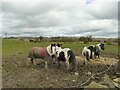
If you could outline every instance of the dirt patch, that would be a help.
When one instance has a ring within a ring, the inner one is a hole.
[[[109,65],[113,65],[117,63],[118,63],[119,60],[114,58],[102,57],[96,59],[92,59],[87,63],[92,64],[100,64]],[[77,63],[78,61],[79,63],[84,61],[84,58],[79,56],[76,56]]]
[[[38,66],[26,65],[26,61],[27,59],[26,57],[21,55],[22,56],[15,55],[11,57],[3,57],[3,62],[2,64],[3,70],[2,70],[3,72],[2,76],[3,80],[2,79],[3,87],[6,88],[44,88],[44,87],[48,88],[50,87],[55,88],[59,88],[68,87],[66,88],[73,87],[84,87],[84,86],[89,84],[92,81],[97,81],[95,82],[101,81],[104,74],[107,74],[111,76],[111,78],[116,77],[118,77],[116,73],[118,72],[117,69],[117,64],[118,60],[113,58],[110,58],[102,57],[99,59],[94,60],[90,60],[87,65],[83,65],[83,60],[85,60],[81,57],[76,56],[77,62],[77,71],[78,75],[76,77],[73,72],[67,71],[66,66],[67,65],[63,62],[61,63],[61,67],[58,69],[56,64],[54,64],[50,62],[48,63],[48,67],[50,68],[46,69],[48,70],[44,69],[44,62],[43,62],[39,60],[36,62],[41,64],[37,65]],[[106,72],[101,74],[102,75],[97,75],[88,82],[83,85],[80,84],[84,83],[92,74],[96,73],[101,72],[107,69],[110,65],[112,65],[110,69]]]

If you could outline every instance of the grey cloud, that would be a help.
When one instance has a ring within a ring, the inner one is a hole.
[[[12,2],[3,2],[2,12],[3,14],[3,30],[4,34],[6,32],[12,33],[9,35],[25,35],[30,36],[28,35],[35,36],[41,36],[39,35],[46,36],[56,36],[65,35],[69,36],[73,35],[74,36],[78,34],[83,35],[100,35],[103,37],[104,35],[106,36],[109,34],[112,38],[113,33],[114,35],[116,34],[115,30],[114,32],[112,31],[117,29],[117,11],[116,12],[117,7],[116,6],[115,7],[116,3],[104,3],[103,5],[98,3],[97,4],[93,3],[89,3],[89,5],[84,3],[69,3],[60,2],[62,3],[52,2],[46,2],[32,3],[20,2],[22,3]],[[104,32],[105,34],[101,34]],[[95,5],[96,7],[96,8],[94,7]],[[113,6],[113,8],[110,7]],[[109,29],[109,33],[108,31]]]
[[[100,19],[114,19],[118,20],[118,2],[105,2],[107,3],[103,2],[98,2],[94,4],[93,2],[94,6],[93,4],[92,8],[91,8],[87,11],[92,14],[90,15],[92,15],[97,18]]]

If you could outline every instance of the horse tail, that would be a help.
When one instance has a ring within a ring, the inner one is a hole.
[[[86,59],[89,60],[89,53],[90,52],[86,51]]]
[[[74,70],[76,70],[76,61],[74,53],[70,50],[68,52],[69,59],[69,63],[71,63],[73,67]]]

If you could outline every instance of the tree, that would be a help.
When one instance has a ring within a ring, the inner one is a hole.
[[[43,38],[43,37],[41,35],[39,38],[41,42]]]
[[[89,42],[92,42],[92,36],[88,36],[86,37],[81,37],[80,36],[79,41],[83,41],[85,44]]]

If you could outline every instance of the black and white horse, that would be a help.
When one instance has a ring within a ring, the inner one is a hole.
[[[95,60],[97,55],[99,59],[100,58],[101,50],[105,50],[104,44],[98,44],[96,45],[92,45],[88,46],[88,49],[91,51],[90,58],[91,59],[95,58]]]
[[[104,44],[97,44],[96,46],[95,44],[94,51],[94,55],[95,59],[97,55],[99,59],[100,58],[101,50],[105,50]]]
[[[86,62],[90,60],[91,52],[91,50],[86,47],[84,47],[82,51],[82,54],[84,58],[84,64],[86,64]]]
[[[90,59],[94,59],[95,57],[95,60],[97,55],[99,59],[100,57],[101,50],[105,50],[104,44],[98,44],[96,45],[89,45],[87,48],[87,46],[83,48],[82,53],[82,54],[84,57],[84,63],[85,65],[87,60],[88,62]]]
[[[60,67],[60,61],[65,61],[67,66],[68,71],[70,69],[70,65],[72,65],[72,69],[75,70],[76,68],[76,61],[75,56],[73,52],[70,48],[65,48],[63,49],[61,48],[62,44],[57,44],[56,47],[56,60],[58,63],[58,67]]]

